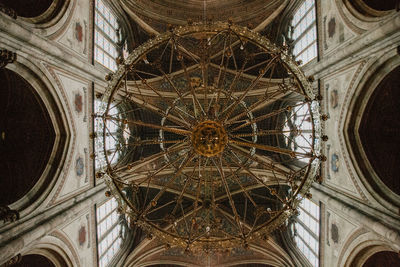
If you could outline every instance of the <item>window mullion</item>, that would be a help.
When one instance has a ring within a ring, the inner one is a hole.
[[[95,44],[96,47],[100,49],[103,53],[110,57],[111,59],[115,61],[115,60],[114,56],[111,55],[100,46],[97,44]]]
[[[315,27],[315,19],[303,32],[299,35],[293,43],[292,45],[294,46],[295,45],[311,30],[314,25]]]
[[[103,38],[107,39],[115,48],[117,46],[115,41],[111,39],[112,38],[97,25],[95,27],[97,32],[99,32],[103,37]]]
[[[303,208],[304,207],[299,206],[302,211],[303,211],[312,218],[316,221],[318,222],[319,220],[319,218],[317,218],[310,213],[310,212]]]
[[[297,235],[302,241],[309,249],[314,255],[317,259],[318,257],[318,256],[314,250],[306,243],[308,242],[304,242],[306,241],[301,237],[303,236]]]
[[[297,218],[296,217],[296,222],[301,224],[301,227],[302,225],[304,229],[308,231],[307,232],[317,241],[319,240],[319,238],[305,223]]]
[[[117,44],[102,31],[101,30],[98,26],[96,26],[96,30],[101,34],[103,38],[107,40],[110,44],[111,45],[117,50],[116,47],[117,49]],[[101,48],[104,52],[104,49],[96,43],[95,43],[97,47]],[[112,57],[109,53],[105,51],[105,52],[113,58],[115,57],[113,55]]]
[[[108,234],[112,232],[112,229],[113,231],[115,227],[119,224],[119,220],[118,220],[112,225],[111,226],[107,231],[106,229],[106,231],[99,239],[98,237],[98,241],[99,243],[103,241],[108,235]]]
[[[117,30],[108,20],[105,16],[105,15],[101,13],[99,9],[96,7],[97,14],[101,16],[103,18],[104,22],[106,22],[112,29],[116,31]]]
[[[292,25],[294,30],[307,16],[313,9],[315,5],[315,3],[312,4],[312,5],[305,13],[298,22],[294,25]]]
[[[103,217],[99,222],[98,220],[98,224],[102,223],[104,221],[110,216],[114,213],[113,212],[117,210],[117,208],[115,208],[109,212],[105,217],[104,215],[104,219]]]
[[[303,49],[296,55],[296,58],[302,54],[306,51],[307,51],[308,47],[309,48],[316,43],[316,40],[313,41]]]

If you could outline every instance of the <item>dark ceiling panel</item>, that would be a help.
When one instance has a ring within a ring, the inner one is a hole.
[[[1,175],[0,184],[2,191],[0,195],[0,205],[7,205],[12,203],[24,196],[36,183],[41,176],[49,160],[55,139],[55,133],[49,116],[44,105],[35,91],[25,79],[10,70],[5,69],[0,71],[1,88],[0,93],[0,171]]]
[[[400,258],[397,253],[390,251],[383,251],[376,253],[369,258],[368,259],[364,264],[363,267],[367,267],[386,266],[400,266]]]
[[[398,2],[398,0],[384,0],[386,1],[378,0],[363,0],[363,2],[373,9],[381,11],[385,11],[392,10],[396,8],[396,2]]]
[[[23,256],[20,262],[14,265],[11,266],[15,267],[55,267],[55,266],[50,260],[45,257],[41,255],[31,254],[33,255],[29,255]]]
[[[359,129],[359,133],[363,147],[372,166],[382,181],[394,192],[400,195],[400,180],[398,176],[400,172],[400,107],[399,103],[400,95],[400,66],[390,72],[378,86],[370,98],[362,118],[361,124]]]
[[[0,0],[0,4],[2,4],[15,10],[18,16],[30,18],[39,16],[40,15],[46,11],[51,5],[54,1],[55,0]]]

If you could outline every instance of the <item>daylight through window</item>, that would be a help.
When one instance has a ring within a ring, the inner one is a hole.
[[[122,241],[121,225],[119,221],[119,216],[117,212],[117,201],[113,198],[112,198],[97,208],[97,230],[98,248],[99,266],[103,267],[108,265],[114,256],[120,249]]]
[[[320,231],[319,227],[320,215],[320,209],[318,205],[311,201],[305,198],[300,204],[299,209],[300,213],[296,219],[295,226],[295,241],[297,246],[304,255],[314,267],[319,267],[319,239]]]
[[[103,1],[97,0],[95,2],[95,43],[95,49],[94,53],[96,61],[114,72],[117,68],[116,60],[114,60],[118,57],[117,46],[117,42],[119,41],[119,37],[117,33],[117,29],[119,28],[116,17],[112,13],[108,7],[104,5]]]
[[[119,139],[118,135],[120,127],[117,121],[107,121],[105,135],[106,133],[106,145],[107,151],[110,155],[109,159],[111,164],[116,163],[120,156],[121,151],[118,149],[119,145]],[[103,169],[107,165],[106,160],[104,153],[104,144],[103,137],[104,129],[103,118],[95,118],[94,123],[94,127],[96,135],[94,146],[96,154],[95,161],[95,169]],[[95,114],[101,114],[101,105],[106,105],[106,103],[96,98],[95,103]],[[117,116],[118,110],[115,105],[110,111],[109,115]],[[129,129],[125,129],[124,132],[129,131]]]
[[[291,37],[294,41],[293,42],[293,53],[296,59],[297,60],[301,60],[302,64],[306,64],[317,56],[317,45],[316,41],[317,37],[316,23],[315,0],[305,0],[300,6],[295,13],[291,25],[293,28]]]

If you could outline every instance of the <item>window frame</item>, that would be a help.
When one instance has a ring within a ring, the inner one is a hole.
[[[101,267],[106,267],[115,259],[117,254],[121,251],[124,238],[123,236],[124,228],[125,227],[120,216],[117,211],[118,207],[118,204],[115,198],[111,198],[96,206],[96,228],[97,250],[98,265]],[[104,222],[106,225],[104,231],[100,230],[101,226]],[[111,209],[107,212],[106,208],[109,202],[110,203]],[[101,217],[101,210],[103,208],[105,209],[105,213]],[[114,220],[109,226],[107,220]],[[105,248],[102,248],[103,244],[106,244]],[[110,237],[112,240],[109,242]]]
[[[290,22],[291,29],[290,38],[293,38],[291,43],[292,47],[293,54],[296,60],[302,60],[302,66],[304,66],[311,62],[316,58],[318,58],[318,42],[317,23],[316,4],[316,0],[303,0],[301,4],[295,9],[294,14]],[[304,29],[300,29],[299,28],[300,32],[297,36],[296,29],[301,26],[304,21],[306,25]],[[310,22],[307,22],[308,16],[312,13],[311,17]],[[297,15],[302,12],[302,9],[305,9],[304,14]],[[311,34],[310,37],[306,35]],[[303,43],[304,41],[304,47],[302,47]],[[300,49],[297,48],[301,45]],[[297,23],[293,23],[294,20]],[[296,38],[293,37],[296,35]],[[311,53],[311,56],[308,54]]]
[[[116,60],[120,55],[118,41],[119,43],[121,38],[119,34],[121,27],[118,22],[117,16],[115,14],[112,9],[107,6],[106,1],[102,0],[94,0],[94,28],[93,32],[94,36],[93,55],[95,64],[98,64],[110,71],[115,72],[118,68]],[[109,29],[110,34],[103,29],[105,24]],[[101,35],[102,41],[102,45],[98,42]],[[102,19],[102,23],[98,23],[98,18]],[[115,55],[111,55],[111,51],[115,51]],[[103,44],[106,40],[107,45]],[[115,33],[111,34],[112,30]],[[108,15],[104,14],[105,11]],[[108,50],[105,48],[108,47]]]
[[[312,266],[320,266],[320,241],[321,229],[320,225],[321,215],[321,206],[313,201],[306,198],[304,198],[301,202],[299,206],[299,214],[295,217],[294,222],[294,238],[295,244],[301,253],[307,260]],[[317,233],[312,229],[308,226],[306,222],[300,219],[301,211],[310,220],[315,221],[317,228]],[[305,234],[299,234],[305,231],[310,238],[312,238],[315,245],[314,248],[309,244],[311,243],[305,240]],[[305,206],[304,202],[308,202],[317,210],[315,215],[309,210]],[[306,251],[310,251],[313,256],[316,261],[312,262],[309,255],[307,255]],[[299,225],[304,231],[299,231],[298,226]],[[302,244],[299,244],[298,240],[300,240]],[[306,249],[302,248],[304,245]]]

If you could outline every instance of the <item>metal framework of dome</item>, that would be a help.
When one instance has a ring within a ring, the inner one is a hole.
[[[119,211],[124,214],[131,225],[138,225],[148,233],[149,237],[155,237],[169,246],[180,246],[189,251],[202,251],[225,250],[240,246],[248,246],[252,241],[265,239],[294,213],[302,197],[306,195],[318,172],[321,159],[320,148],[319,104],[308,80],[286,49],[280,48],[261,35],[246,28],[228,23],[196,24],[173,28],[138,47],[120,64],[116,73],[108,76],[109,82],[98,117],[104,122],[104,152],[107,164],[96,176],[105,179],[110,189],[106,193],[119,201]],[[111,136],[108,129],[110,125],[117,125],[121,133],[118,137]],[[110,138],[114,138],[115,147],[108,147]],[[141,157],[132,160],[132,150]]]

